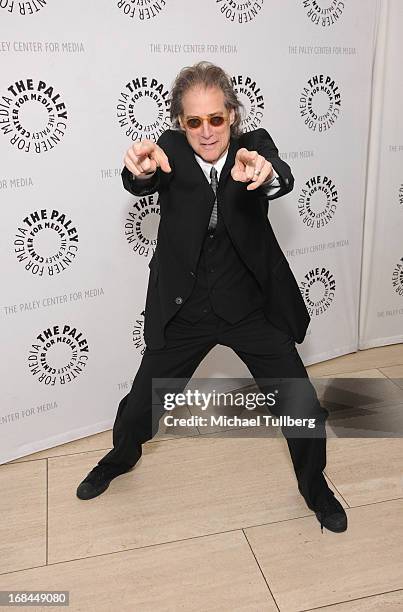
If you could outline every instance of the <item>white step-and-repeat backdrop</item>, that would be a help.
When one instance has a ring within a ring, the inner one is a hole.
[[[403,3],[399,0],[389,0],[382,3],[375,63],[373,106],[368,175],[368,186],[365,210],[365,227],[363,249],[362,284],[360,315],[360,337],[359,348],[364,349],[371,347],[403,342],[403,121],[402,117],[403,99],[403,82],[400,76],[403,51],[402,35],[403,25]]]
[[[158,197],[134,198],[122,189],[120,174],[124,152],[133,141],[144,137],[155,139],[169,126],[169,88],[181,67],[205,58],[222,66],[230,75],[245,109],[244,130],[266,127],[297,179],[293,193],[270,204],[269,217],[296,277],[313,319],[308,334],[299,350],[306,365],[357,350],[364,211],[372,90],[372,72],[381,0],[357,0],[141,0],[0,0],[0,89],[1,303],[1,462],[110,428],[120,399],[128,392],[143,353],[143,312],[149,261],[154,250],[159,217]],[[224,347],[217,347],[196,371],[199,376],[244,376],[249,374],[237,357]],[[403,253],[396,248],[381,254],[397,265]]]

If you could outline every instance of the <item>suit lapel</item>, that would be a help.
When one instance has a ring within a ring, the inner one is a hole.
[[[221,172],[220,175],[218,189],[223,188],[230,172],[234,164],[235,158],[236,153],[239,147],[238,142],[234,137],[230,138],[229,148],[226,160]]]
[[[214,194],[210,184],[203,170],[195,157],[194,151],[188,142],[186,136],[183,132],[179,132],[181,136],[180,143],[181,141],[181,150],[182,158],[181,162],[182,166],[182,170],[189,180],[200,185],[203,190],[200,194],[200,198],[214,196]]]

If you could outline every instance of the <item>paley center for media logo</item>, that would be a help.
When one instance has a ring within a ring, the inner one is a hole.
[[[227,0],[215,0],[217,6],[221,14],[231,23],[245,24],[257,18],[261,12],[264,5],[264,0],[245,0],[241,1]]]
[[[325,27],[329,27],[337,23],[343,14],[345,7],[345,2],[341,0],[302,0],[303,7],[308,10],[306,12],[307,16],[313,24]]]
[[[392,276],[392,285],[394,289],[399,296],[403,297],[403,256],[394,268]]]
[[[132,339],[134,346],[140,353],[142,355],[144,354],[146,347],[144,339],[144,319],[145,311],[142,311],[140,317],[135,320],[132,330]]]
[[[128,82],[120,93],[117,106],[117,117],[119,125],[124,131],[126,136],[130,138],[134,141],[144,139],[156,141],[163,132],[170,127],[170,121],[169,117],[170,105],[169,90],[164,83],[153,77],[142,75],[134,78]]]
[[[47,386],[63,385],[71,382],[81,375],[89,360],[89,348],[88,343],[82,332],[70,324],[66,323],[61,325],[55,325],[41,331],[36,337],[30,348],[28,355],[28,366],[31,373],[39,382]]]
[[[333,218],[337,210],[339,199],[337,188],[333,180],[327,176],[323,175],[316,175],[307,180],[301,189],[298,199],[298,212],[302,221],[308,228],[319,229],[327,225]]]
[[[13,13],[24,16],[31,15],[36,13],[40,11],[43,7],[47,5],[48,0],[28,0],[23,1],[9,0],[0,0],[0,9],[4,9],[6,12]]]
[[[306,306],[310,316],[319,316],[329,309],[335,297],[336,285],[335,279],[331,271],[324,267],[311,269],[307,272],[299,286],[302,295],[305,301]]]
[[[70,265],[77,255],[79,246],[78,232],[72,220],[64,212],[54,209],[40,209],[32,212],[25,217],[20,224],[14,237],[14,251],[18,260],[26,270],[35,276],[42,276],[49,277],[56,276],[62,272]]]
[[[243,74],[232,76],[231,81],[233,88],[245,110],[245,115],[242,119],[242,128],[244,132],[255,130],[260,127],[264,116],[265,101],[261,88],[251,76]]]
[[[11,145],[24,152],[43,153],[52,149],[61,141],[67,129],[68,113],[60,92],[51,84],[43,80],[29,78],[17,81],[5,89],[4,93],[0,95],[0,130],[8,139]]]
[[[157,235],[160,218],[160,208],[157,194],[153,194],[146,196],[138,197],[134,200],[125,220],[124,230],[126,239],[132,250],[135,254],[146,258],[151,257],[154,253],[157,242]]]
[[[166,0],[117,0],[117,6],[124,15],[131,19],[137,19],[140,21],[148,21],[158,16],[165,7],[167,3]]]
[[[300,114],[307,126],[314,132],[324,132],[330,129],[339,117],[341,110],[341,95],[339,87],[335,80],[331,76],[323,74],[317,74],[310,78],[300,94],[299,105]]]

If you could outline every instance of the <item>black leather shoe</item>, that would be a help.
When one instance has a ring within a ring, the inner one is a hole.
[[[103,493],[109,486],[112,479],[128,471],[133,468],[119,470],[116,466],[108,465],[96,465],[88,474],[79,485],[76,492],[78,499],[87,500],[95,497]]]
[[[324,527],[333,532],[344,532],[347,528],[347,516],[340,502],[336,499],[332,490],[328,489],[319,495],[314,510],[317,518],[320,523],[322,532]]]

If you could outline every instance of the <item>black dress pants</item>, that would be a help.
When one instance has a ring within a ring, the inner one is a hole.
[[[298,382],[297,387],[286,380],[281,389],[285,389],[284,401],[269,409],[276,416],[287,414],[299,417],[314,417],[316,421],[315,434],[310,430],[298,427],[299,433],[295,435],[296,428],[283,426],[282,431],[286,439],[300,491],[310,509],[314,509],[316,499],[321,490],[328,488],[323,473],[326,463],[326,436],[325,423],[329,413],[320,405],[313,386],[296,349],[294,340],[286,333],[274,326],[266,318],[262,309],[258,309],[237,323],[230,324],[211,312],[194,325],[180,316],[180,312],[169,322],[165,330],[166,344],[162,349],[152,350],[147,347],[129,393],[120,401],[113,429],[113,449],[99,461],[99,465],[110,464],[115,465],[118,473],[126,471],[136,463],[141,455],[141,444],[153,437],[158,429],[158,421],[164,410],[156,417],[152,405],[152,378],[184,379],[184,385],[175,391],[181,392],[202,360],[215,345],[220,344],[232,348],[245,364],[255,379],[293,379]],[[257,380],[261,391],[265,391]],[[289,399],[285,397],[289,391]]]

